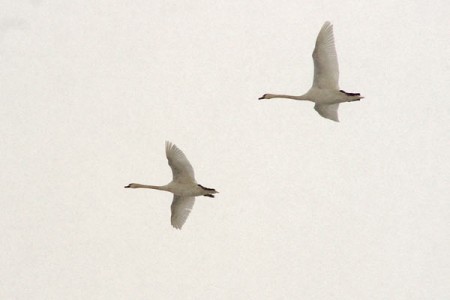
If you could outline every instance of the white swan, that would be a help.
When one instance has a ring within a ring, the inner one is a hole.
[[[286,98],[296,100],[305,100],[315,102],[314,109],[323,117],[338,122],[338,109],[339,103],[345,102],[358,101],[364,98],[358,93],[348,93],[339,89],[338,81],[339,79],[339,70],[333,34],[333,25],[327,21],[322,27],[319,33],[316,41],[315,48],[312,55],[314,63],[314,78],[312,87],[306,94],[299,96],[268,94],[264,95],[258,100],[276,98]]]
[[[174,228],[181,229],[194,205],[196,195],[197,196],[204,196],[213,198],[215,193],[219,193],[214,189],[204,187],[196,182],[193,168],[183,152],[175,145],[167,141],[166,142],[166,156],[168,160],[168,163],[172,170],[173,180],[166,185],[162,186],[144,185],[142,184],[132,183],[124,188],[146,188],[167,191],[174,194],[173,201],[171,207],[171,223]]]

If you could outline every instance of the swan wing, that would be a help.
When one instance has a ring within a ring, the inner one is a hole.
[[[173,227],[180,230],[186,221],[194,205],[195,201],[195,197],[183,197],[175,195],[174,196],[173,201],[171,205],[171,223]]]
[[[338,111],[339,103],[335,104],[315,104],[314,109],[323,117],[334,121],[339,122],[338,115]]]
[[[339,79],[339,70],[337,56],[335,46],[333,31],[333,25],[327,21],[322,27],[318,35],[313,53],[314,69],[314,74],[313,87],[324,89],[339,89],[338,83]]]
[[[195,182],[195,176],[194,171],[190,163],[183,152],[175,145],[170,142],[166,141],[166,156],[168,160],[168,163],[172,170],[173,178],[173,182],[184,183],[190,183]]]

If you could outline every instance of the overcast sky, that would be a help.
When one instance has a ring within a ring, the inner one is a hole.
[[[443,1],[272,1],[52,1],[0,0],[0,299],[440,299],[450,299],[450,215],[449,192],[450,164],[450,36],[449,1]],[[314,112],[312,103],[286,100],[256,101],[265,92],[303,95],[311,86],[313,70],[311,55],[317,34],[325,20],[333,22],[340,69],[340,88],[350,92],[360,92],[366,99],[340,105],[340,124],[324,119]],[[194,167],[198,183],[221,191],[215,199],[200,197],[181,232],[170,226],[170,194],[152,190],[124,190],[127,183],[166,184],[172,179],[163,148],[168,139],[184,151]]]

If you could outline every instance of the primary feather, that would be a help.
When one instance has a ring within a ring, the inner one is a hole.
[[[166,141],[166,156],[168,160],[168,163],[172,170],[173,178],[173,182],[188,183],[195,182],[195,176],[194,171],[192,166],[183,152],[175,145],[170,142]]]
[[[174,195],[172,204],[171,205],[171,225],[175,228],[180,230],[186,221],[194,205],[195,201],[195,197],[182,197]]]
[[[339,69],[333,31],[333,25],[327,21],[322,27],[317,37],[314,52],[313,50],[314,74],[313,86],[323,89],[339,89],[338,80],[339,82]]]

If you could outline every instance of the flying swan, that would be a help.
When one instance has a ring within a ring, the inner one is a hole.
[[[129,184],[124,188],[145,188],[166,191],[170,192],[174,194],[171,209],[171,223],[174,228],[181,229],[192,209],[195,201],[195,196],[204,196],[214,198],[214,194],[219,192],[214,189],[205,187],[197,183],[195,179],[194,171],[190,163],[182,151],[175,145],[170,142],[166,141],[165,148],[169,166],[171,167],[173,176],[172,181],[166,185],[162,186],[146,185],[134,183]]]
[[[338,80],[339,82],[339,69],[335,47],[333,32],[333,25],[327,21],[322,27],[319,33],[316,41],[315,48],[312,55],[314,63],[314,75],[313,84],[309,91],[305,94],[300,96],[296,96],[273,94],[265,94],[258,100],[276,98],[284,98],[296,100],[305,100],[315,102],[314,109],[323,117],[334,121],[339,122],[338,115],[338,111],[339,103],[357,101],[364,98],[358,93],[349,93],[339,89]]]

